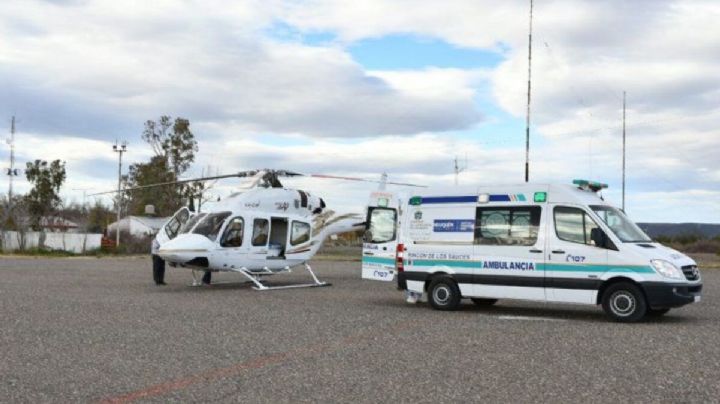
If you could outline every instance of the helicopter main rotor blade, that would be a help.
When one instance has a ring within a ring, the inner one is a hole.
[[[307,174],[308,177],[328,179],[337,179],[341,180],[354,181],[376,183],[383,183],[393,185],[405,186],[414,187],[427,188],[427,186],[425,185],[406,183],[387,181],[374,180],[362,178],[354,177],[337,176],[322,174]]]
[[[107,194],[151,188],[165,186],[182,184],[201,181],[215,180],[229,178],[243,178],[255,176],[260,171],[256,170],[253,170],[251,171],[242,171],[238,173],[214,176],[202,177],[165,182],[132,187],[125,188],[118,190],[107,191],[91,194],[88,196],[93,196]]]

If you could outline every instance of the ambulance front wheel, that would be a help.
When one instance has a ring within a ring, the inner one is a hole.
[[[428,288],[429,302],[434,309],[447,311],[457,309],[460,303],[462,297],[457,283],[450,276],[439,276],[432,279]]]
[[[603,294],[602,302],[602,306],[606,314],[612,319],[619,322],[635,322],[639,321],[645,316],[648,311],[647,303],[644,295],[640,289],[634,284],[627,282],[619,282],[608,287]]]

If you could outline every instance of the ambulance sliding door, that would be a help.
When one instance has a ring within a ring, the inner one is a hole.
[[[477,206],[474,253],[478,268],[475,273],[473,295],[480,297],[495,298],[508,298],[534,300],[545,300],[544,277],[544,235],[539,230],[546,215],[541,205],[528,203],[524,204],[497,203]]]

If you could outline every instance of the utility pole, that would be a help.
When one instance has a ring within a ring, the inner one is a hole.
[[[15,116],[13,116],[11,120],[11,130],[10,128],[11,137],[6,141],[10,146],[10,167],[7,171],[9,178],[8,203],[8,212],[12,211],[13,197],[13,178],[18,175],[18,171],[15,167],[15,157],[14,153],[15,147]]]
[[[626,93],[627,92],[623,91],[623,102],[622,125],[622,210],[625,211],[625,200],[626,178]]]
[[[528,75],[527,98],[526,125],[526,150],[525,173],[525,182],[529,182],[529,158],[530,136],[530,116],[531,94],[531,71],[532,49],[532,22],[533,0],[530,0],[529,34],[528,49]]]
[[[120,231],[121,209],[121,202],[122,198],[121,189],[121,178],[122,158],[122,154],[127,151],[127,142],[123,141],[119,146],[117,140],[113,146],[113,151],[119,153],[118,178],[117,207],[116,238],[116,247],[120,245]]]

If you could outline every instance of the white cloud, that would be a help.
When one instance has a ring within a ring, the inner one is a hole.
[[[6,109],[23,111],[31,124],[65,105],[66,100],[93,107],[95,123],[101,127],[104,117],[121,117],[136,122],[168,112],[193,118],[197,121],[240,122],[257,130],[331,137],[368,136],[450,130],[465,128],[479,121],[479,113],[466,91],[449,88],[437,96],[409,91],[403,87],[391,86],[380,77],[369,75],[340,48],[306,46],[299,43],[283,43],[264,37],[261,30],[272,23],[275,5],[251,1],[228,6],[224,3],[162,1],[147,5],[143,2],[118,3],[92,2],[53,7],[44,3],[17,3],[0,13],[5,35],[14,39],[0,43],[0,58],[4,66],[0,73],[20,97],[2,100]],[[81,129],[79,123],[64,121],[49,129],[66,131]],[[49,106],[40,110],[36,103]],[[74,120],[80,111],[73,110]]]

